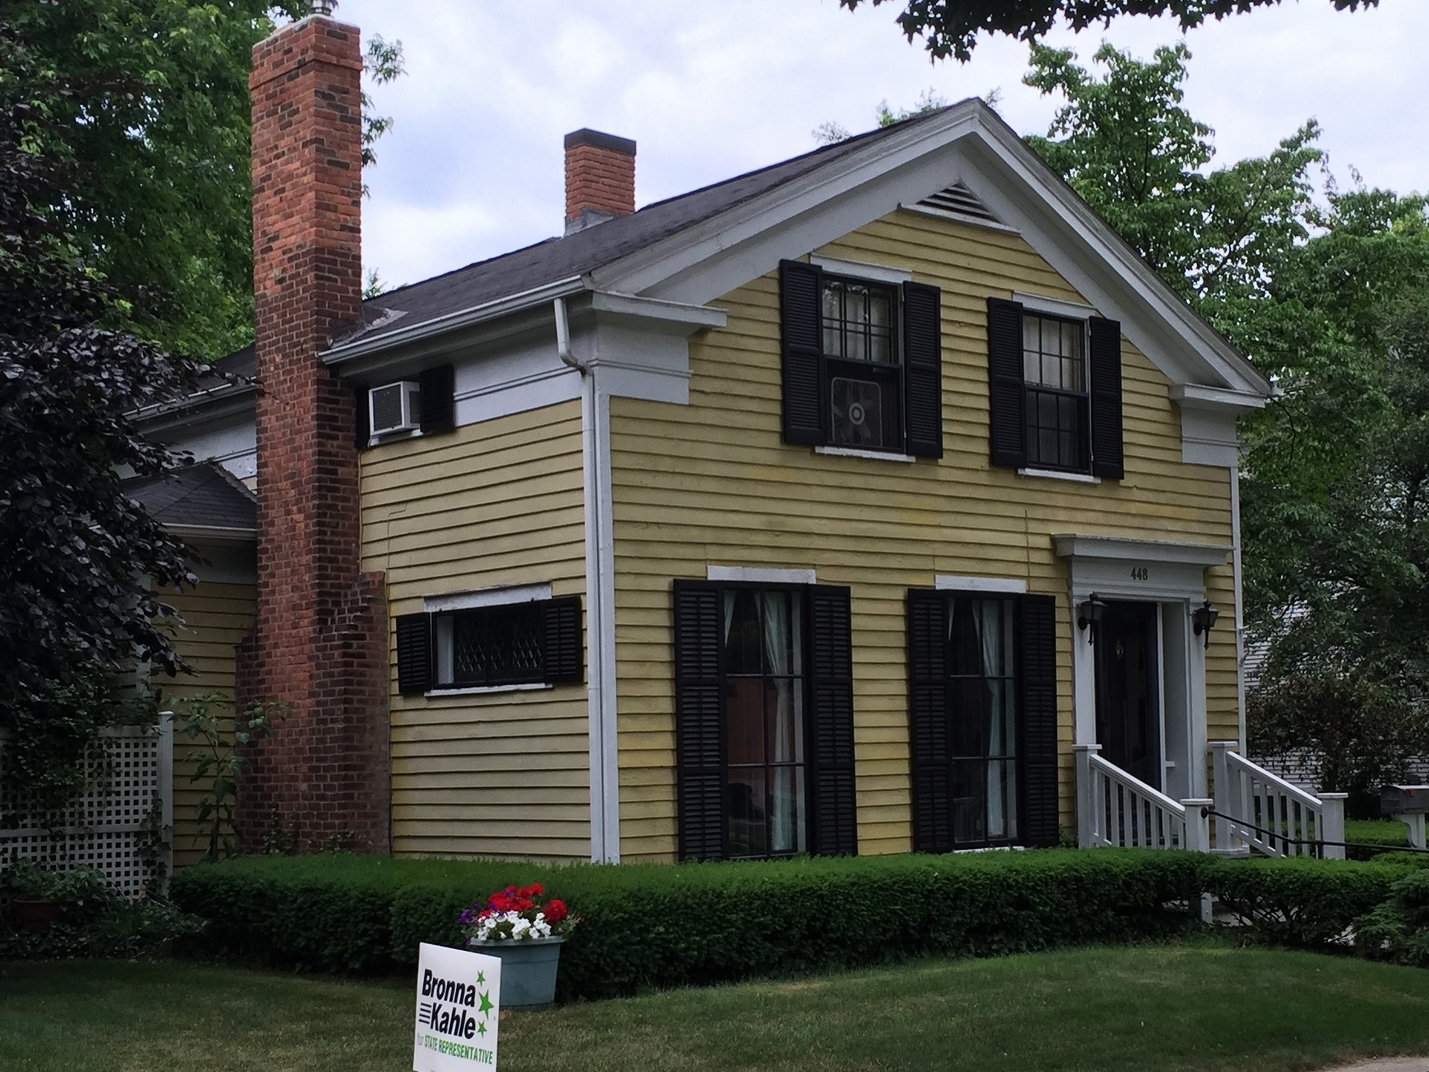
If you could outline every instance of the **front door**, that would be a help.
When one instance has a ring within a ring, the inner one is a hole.
[[[1153,788],[1162,789],[1161,722],[1158,659],[1158,607],[1155,603],[1109,602],[1104,606],[1095,641],[1097,737],[1102,757]]]

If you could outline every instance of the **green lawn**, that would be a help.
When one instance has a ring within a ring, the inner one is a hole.
[[[1086,950],[978,961],[921,961],[904,967],[811,979],[673,992],[513,1016],[501,1023],[500,1072],[657,1069],[868,1070],[1299,1070],[1372,1055],[1429,1053],[1429,972],[1290,952],[1192,945]],[[244,1070],[322,1072],[402,1072],[410,1067],[414,997],[401,982],[357,983],[176,963],[53,962],[0,964],[0,1068],[17,1072],[103,1072]]]

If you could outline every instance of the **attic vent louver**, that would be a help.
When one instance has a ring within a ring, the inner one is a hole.
[[[975,194],[959,181],[917,202],[918,207],[963,218],[1002,225],[1004,223],[987,208]]]

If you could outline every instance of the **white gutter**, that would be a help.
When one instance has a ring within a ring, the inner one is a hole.
[[[366,355],[477,324],[584,291],[587,287],[581,276],[572,276],[542,286],[413,324],[406,328],[388,332],[369,339],[358,338],[350,342],[336,345],[322,355],[323,364],[330,366],[339,365]]]
[[[1236,686],[1237,694],[1239,751],[1242,756],[1247,754],[1246,702],[1244,677],[1245,639],[1243,604],[1241,531],[1239,481],[1238,464],[1230,467],[1230,482],[1232,517],[1232,554],[1235,615]]]
[[[614,625],[614,582],[611,470],[609,434],[609,397],[598,389],[596,362],[579,360],[571,349],[569,322],[564,298],[553,298],[558,354],[563,363],[580,372],[583,379],[582,396],[586,574],[586,618],[588,661],[588,725],[592,862],[620,862],[618,741],[617,730]]]

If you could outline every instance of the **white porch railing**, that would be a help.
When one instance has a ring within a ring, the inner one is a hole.
[[[1081,847],[1129,847],[1210,851],[1209,826],[1206,810],[1213,801],[1199,798],[1176,801],[1099,756],[1100,744],[1075,745],[1077,800],[1078,842]]]
[[[1344,859],[1345,855],[1344,843],[1344,793],[1322,793],[1317,797],[1237,754],[1235,742],[1212,742],[1216,828],[1215,849],[1224,852],[1243,852],[1248,849],[1270,856],[1317,855],[1333,859]]]

